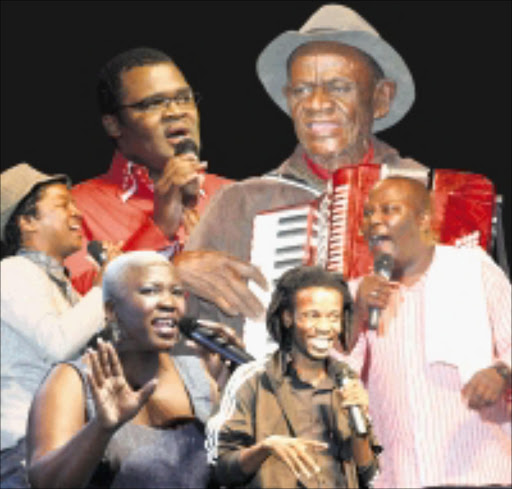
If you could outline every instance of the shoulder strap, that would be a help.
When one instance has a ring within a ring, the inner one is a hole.
[[[199,357],[188,355],[175,355],[173,358],[175,365],[184,383],[194,409],[195,416],[202,422],[206,423],[213,409],[213,405],[211,395],[211,386]]]
[[[87,368],[86,364],[83,361],[81,357],[79,359],[62,363],[66,364],[74,368],[82,381],[84,391],[84,395],[86,403],[86,416],[87,420],[88,420],[95,416],[96,413],[94,401],[92,396],[92,392],[88,381],[86,372]]]

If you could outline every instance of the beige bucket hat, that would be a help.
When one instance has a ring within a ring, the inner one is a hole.
[[[381,131],[397,123],[409,110],[415,100],[415,88],[411,73],[402,58],[387,42],[383,40],[375,29],[355,11],[343,5],[324,5],[317,10],[298,31],[287,31],[281,34],[268,44],[258,58],[256,66],[258,76],[264,87],[274,102],[285,112],[289,114],[286,98],[282,91],[287,82],[286,64],[289,57],[298,46],[315,41],[333,41],[352,46],[362,51],[374,59],[382,69],[386,77],[395,81],[397,85],[396,94],[388,114],[384,117],[374,121],[373,132]]]
[[[6,225],[19,204],[37,185],[50,182],[65,182],[68,186],[72,184],[69,177],[63,174],[49,175],[43,173],[35,169],[27,163],[20,163],[6,170],[0,174],[0,199],[1,203],[0,226],[0,239],[4,242]]]

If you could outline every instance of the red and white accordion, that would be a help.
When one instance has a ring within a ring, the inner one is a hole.
[[[341,272],[347,280],[370,273],[373,268],[373,258],[361,232],[364,204],[372,187],[380,180],[391,175],[407,176],[428,182],[428,170],[402,169],[391,171],[387,166],[368,163],[343,168],[336,171],[328,183],[326,192],[316,199],[307,203],[261,212],[254,218],[251,254],[251,262],[261,269],[272,289],[279,277],[288,269],[301,265],[320,265],[331,271]],[[432,182],[433,203],[432,216],[432,228],[438,242],[458,246],[479,246],[490,252],[492,237],[492,227],[496,198],[494,186],[491,181],[480,175],[452,170],[439,169],[434,171]],[[244,330],[245,343],[257,358],[262,350],[269,351],[269,343],[261,324],[247,320]],[[270,301],[270,293],[253,286],[252,290],[265,305]]]
[[[373,258],[361,232],[364,204],[372,187],[387,174],[384,166],[372,164],[363,164],[340,169],[334,173],[325,193],[312,202],[263,212],[254,218],[251,257],[251,262],[261,267],[265,275],[272,280],[279,277],[285,270],[298,265],[321,265],[330,270],[343,273],[346,279],[351,279],[367,273],[373,268]],[[457,171],[440,169],[434,171],[433,186],[433,230],[438,242],[458,246],[480,246],[488,252],[491,244],[492,226],[496,196],[492,181],[480,175]]]

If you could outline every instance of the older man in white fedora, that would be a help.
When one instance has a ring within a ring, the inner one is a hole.
[[[257,73],[266,91],[281,109],[290,115],[299,142],[292,155],[276,169],[261,178],[251,178],[222,189],[214,199],[188,241],[187,250],[212,249],[225,251],[244,260],[250,260],[253,219],[259,212],[309,202],[326,190],[328,181],[337,169],[367,163],[383,166],[386,174],[406,174],[427,183],[429,169],[410,158],[402,158],[397,151],[375,137],[374,133],[393,125],[403,118],[414,102],[415,90],[411,74],[402,58],[377,32],[374,28],[354,11],[342,5],[325,5],[315,12],[299,31],[288,31],[281,34],[268,44],[257,60]],[[209,303],[201,302],[200,315],[229,323],[245,337],[245,343],[257,358],[269,352],[267,342],[257,338],[254,327],[245,327],[243,317],[228,318]],[[362,190],[353,187],[352,198],[362,199]]]
[[[220,190],[188,240],[185,250],[220,250],[247,261],[251,260],[254,216],[262,212],[308,202],[325,192],[334,174],[356,167],[369,166],[377,167],[378,179],[394,175],[411,177],[428,185],[431,178],[430,169],[413,159],[402,157],[398,151],[376,137],[377,133],[398,123],[409,111],[415,99],[415,87],[410,71],[401,56],[379,34],[371,25],[356,12],[344,5],[324,5],[317,10],[298,31],[290,30],[279,35],[266,46],[257,60],[257,73],[266,91],[279,107],[290,115],[299,142],[291,156],[275,169],[262,177],[250,178]],[[347,274],[345,269],[341,270],[349,279],[367,272],[371,264],[368,250],[361,251],[364,244],[357,227],[362,218],[362,205],[372,185],[359,172],[356,183],[352,182],[347,195],[350,202],[358,202],[347,215],[343,239],[345,243],[359,242],[358,248],[346,246],[345,261],[354,264],[354,272]],[[200,315],[229,323],[240,333],[244,330],[244,317],[229,318],[210,303],[201,302]],[[508,271],[500,214],[496,213],[492,235],[497,237],[498,263]],[[257,349],[267,349],[245,328],[245,342],[254,355],[259,356]],[[489,237],[489,242],[481,246],[490,249],[492,211],[481,222]],[[436,212],[436,233],[447,220],[442,208]],[[492,187],[492,183],[479,175],[484,186]],[[470,225],[480,225],[477,218]],[[443,242],[454,244],[455,238]],[[489,208],[494,208],[494,202],[489,202]],[[262,293],[260,299],[270,295]]]
[[[27,487],[24,465],[24,438],[29,408],[35,391],[53,363],[73,358],[79,354],[93,335],[103,329],[104,319],[101,288],[101,273],[96,284],[83,298],[73,289],[63,262],[70,255],[80,249],[82,241],[81,215],[73,202],[69,188],[70,182],[66,175],[45,175],[24,162],[3,172],[0,177],[1,196],[0,234],[9,256],[0,261],[1,293],[1,482],[2,487]],[[108,259],[118,254],[117,248],[108,243]]]

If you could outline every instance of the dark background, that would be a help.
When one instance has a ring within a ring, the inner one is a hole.
[[[132,47],[144,45],[159,48],[173,57],[194,89],[201,94],[202,158],[209,161],[210,171],[236,179],[260,174],[274,167],[290,154],[296,142],[290,120],[270,101],[255,75],[255,61],[264,46],[282,31],[298,29],[323,2],[307,1],[217,1],[31,2],[2,0],[1,5],[1,164],[3,169],[25,160],[44,172],[67,172],[75,182],[95,176],[109,167],[112,149],[101,127],[95,102],[95,75],[104,62],[117,53]],[[416,82],[417,99],[410,113],[396,126],[380,133],[380,137],[400,150],[403,156],[411,156],[430,167],[462,169],[488,175],[505,198],[505,223],[509,258],[511,249],[510,224],[511,194],[510,60],[511,3],[507,1],[413,1],[344,2],[364,16],[406,60]]]

